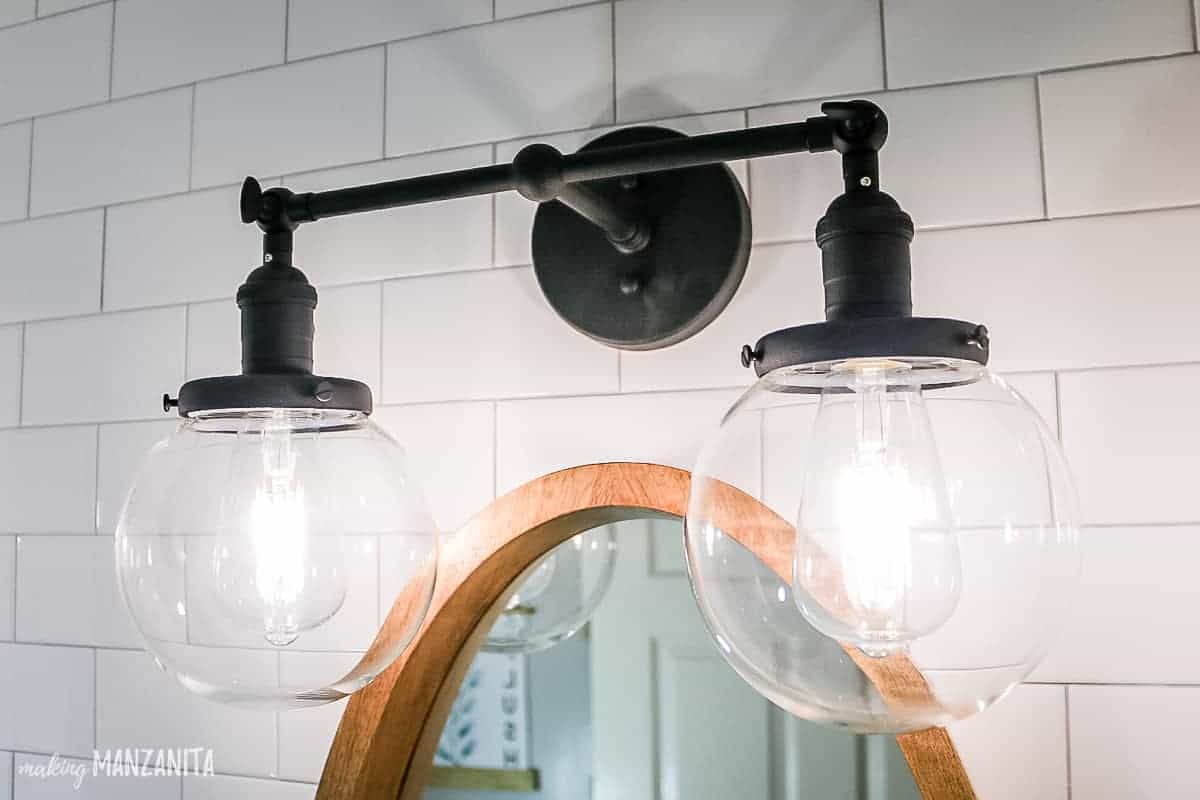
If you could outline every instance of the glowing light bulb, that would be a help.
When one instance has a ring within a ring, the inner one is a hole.
[[[298,475],[297,421],[285,411],[275,411],[253,435],[259,454],[259,475],[244,525],[234,525],[220,538],[214,551],[214,567],[227,611],[244,628],[249,628],[277,647],[290,645],[305,631],[323,624],[339,610],[346,596],[341,537],[312,529],[303,482]]]
[[[881,656],[940,627],[954,613],[960,592],[961,570],[957,539],[930,421],[919,386],[909,380],[909,366],[899,361],[854,358],[834,368],[845,376],[844,384],[823,390],[815,421],[797,521],[797,539],[793,565],[793,587],[799,609],[814,627],[833,638],[854,644],[871,656]]]

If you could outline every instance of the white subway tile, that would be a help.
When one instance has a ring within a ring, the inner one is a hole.
[[[107,748],[144,747],[156,748],[191,747],[212,748],[215,770],[238,774],[268,776],[274,773],[276,766],[276,715],[210,702],[186,691],[164,672],[157,668],[150,654],[132,651],[99,650],[96,654],[97,683],[96,746],[102,751]],[[229,655],[242,661],[245,675],[253,674],[257,678],[276,675],[275,654],[265,651],[235,651]]]
[[[382,284],[372,283],[320,289],[315,315],[314,366],[316,374],[355,379],[368,384],[375,393],[381,389],[380,355]]]
[[[387,154],[394,155],[524,136],[534,133],[585,127],[612,120],[612,59],[609,6],[596,5],[472,28],[393,44],[388,49]],[[547,69],[548,57],[555,67]]]
[[[597,0],[494,0],[495,19],[500,20],[512,17],[537,14],[595,2]]]
[[[112,3],[106,3],[89,9],[0,30],[0,72],[6,79],[0,86],[0,122],[49,113],[104,100],[108,95]]]
[[[136,472],[146,454],[155,443],[169,435],[177,426],[177,419],[158,421],[110,424],[99,426],[98,483],[96,512],[97,532],[110,535],[115,532],[120,513]]]
[[[1125,524],[1191,522],[1200,521],[1200,497],[1192,488],[1192,455],[1200,446],[1200,427],[1189,423],[1194,411],[1193,397],[1200,391],[1200,365],[1103,370],[1060,374],[1059,381],[1063,445],[1079,485],[1080,503],[1084,521],[1091,524]]]
[[[20,408],[20,394],[23,335],[21,326],[0,326],[0,377],[3,387],[0,391],[0,427],[10,427],[19,424]]]
[[[869,0],[855,0],[834,4],[803,0],[760,0],[752,9],[718,0],[626,0],[615,5],[618,120],[633,120],[878,89],[883,87],[882,45],[878,4]]]
[[[505,266],[531,264],[531,231],[538,204],[528,201],[514,191],[495,195],[495,264]],[[510,162],[522,147],[533,142],[547,143],[565,153],[572,153],[591,141],[613,130],[611,126],[527,139],[502,142],[497,145],[497,161]],[[668,128],[691,135],[743,128],[745,120],[742,112],[724,112],[715,114],[682,117],[654,121],[649,124]],[[747,181],[746,163],[741,161],[729,164],[745,188]]]
[[[818,251],[814,244],[790,244],[755,248],[740,288],[723,313],[706,328],[690,339],[662,350],[637,352],[621,352],[621,387],[623,391],[665,390],[712,387],[747,386],[756,380],[754,372],[741,366],[740,353],[743,344],[754,345],[763,335],[778,329],[822,320],[824,316]]]
[[[57,14],[86,6],[94,6],[105,0],[37,0],[37,17],[47,17],[51,14]]]
[[[950,726],[949,731],[963,761],[973,787],[980,800],[1003,800],[1007,798],[1020,798],[1024,800],[1064,800],[1068,797],[1067,774],[1067,751],[1066,688],[1054,686],[1022,685],[981,715]]]
[[[188,776],[183,779],[183,800],[313,800],[317,789],[314,785],[241,777],[215,775],[213,776]]]
[[[16,557],[16,537],[10,536],[0,536],[0,640],[9,641],[14,640],[15,620]]]
[[[1200,713],[1200,688],[1171,687],[1072,686],[1069,690],[1071,744],[1070,765],[1072,796],[1075,800],[1124,800],[1128,798],[1153,798],[1157,800],[1185,800],[1200,795],[1200,774],[1193,767],[1195,759],[1195,720]]]
[[[888,115],[890,134],[880,160],[881,188],[896,198],[920,229],[1041,218],[1043,214],[1040,152],[1034,79],[1020,78],[979,83],[882,93],[866,96],[881,106]],[[751,161],[755,240],[813,239],[816,222],[842,189],[841,160],[836,153],[800,154]],[[820,113],[819,101],[750,110],[749,122],[752,126],[799,122]]]
[[[1179,268],[1180,253],[1191,252],[1200,218],[1200,209],[1177,210],[918,233],[913,248],[913,289],[916,313],[921,316],[945,316],[985,323],[991,332],[991,366],[1000,371],[1063,369],[1129,364],[1190,361],[1200,359],[1200,323],[1191,300],[1200,289],[1200,272]]]
[[[295,260],[315,285],[331,284],[487,267],[491,259],[492,202],[490,197],[483,196],[412,206],[372,213],[327,218],[298,234]],[[491,148],[485,146],[413,156],[288,177],[285,183],[295,191],[320,191],[340,187],[398,179],[491,164]]]
[[[0,321],[6,322],[90,313],[99,310],[101,290],[101,251],[103,236],[103,211],[89,211],[78,213],[0,225],[0,261],[9,266],[0,273]]]
[[[64,759],[59,756],[42,756],[16,754],[14,786],[19,800],[58,800],[63,797],[78,800],[178,800],[181,795],[181,777],[174,775],[141,775],[93,773],[93,756],[86,759]],[[139,753],[134,756],[140,764],[145,754]],[[152,773],[154,764],[152,755],[149,767]]]
[[[24,218],[27,212],[28,187],[32,122],[19,122],[0,127],[0,221]]]
[[[238,211],[238,187],[226,187],[110,207],[106,213],[104,310],[122,309],[232,297],[247,274],[261,263],[261,232],[242,223]]]
[[[42,17],[96,4],[104,0],[38,0],[37,4],[38,16]]]
[[[597,397],[586,397],[500,402],[497,409],[497,492],[503,494],[534,478],[568,467],[608,461],[653,462],[690,470],[705,440],[737,397],[737,392],[712,391]]]
[[[249,4],[235,0],[213,0],[200,4],[179,0],[122,0],[116,7],[112,87],[113,96],[123,96],[281,63],[284,59],[285,20],[287,0],[263,0]]]
[[[40,118],[35,122],[30,204],[32,214],[42,214],[101,205],[187,190],[190,152],[192,88],[186,87]]]
[[[17,538],[16,639],[25,642],[137,648],[141,641],[120,599],[113,562],[113,539],[108,536],[27,536]]]
[[[68,533],[91,534],[94,530],[96,467],[96,430],[91,426],[12,429],[0,432],[0,450],[6,454],[0,461],[0,532],[21,534],[44,533]]]
[[[889,84],[896,86],[936,83],[1007,74],[1036,72],[1054,68],[1192,50],[1187,0],[1147,0],[1137,3],[1080,3],[1073,0],[1015,0],[1003,3],[980,0],[911,0],[901,3],[884,3]]]
[[[1088,528],[1081,532],[1082,567],[1080,580],[1071,596],[1072,610],[1046,660],[1033,672],[1032,680],[1077,683],[1193,683],[1200,672],[1200,646],[1179,633],[1190,628],[1200,598],[1200,589],[1194,579],[1194,567],[1200,557],[1200,527],[1156,527],[1142,528]],[[1120,646],[1113,646],[1113,631],[1120,631]]]
[[[86,648],[12,644],[0,644],[0,713],[0,748],[86,757],[91,755],[94,746],[93,727],[95,700],[94,652]]]
[[[279,777],[289,780],[317,782],[320,778],[331,744],[348,701],[344,700],[322,706],[291,711],[280,716],[279,737]],[[280,660],[280,677],[284,685],[303,686],[326,680],[328,675],[348,672],[359,660],[358,655],[337,653],[283,653]]]
[[[36,0],[0,0],[0,26],[8,26],[23,22],[34,18],[36,14]],[[11,766],[11,757],[8,762]]]
[[[192,180],[195,186],[209,186],[240,181],[246,174],[273,175],[319,168],[330,165],[380,158],[383,138],[384,56],[381,47],[278,67],[200,84],[196,89]]]
[[[1200,159],[1195,156],[1195,139],[1189,133],[1200,127],[1200,103],[1186,102],[1183,98],[1200,96],[1200,54],[1182,57],[1045,75],[1040,78],[1048,208],[1051,216],[1066,216],[1200,203]]]
[[[492,402],[450,403],[376,408],[373,418],[407,450],[410,475],[420,482],[439,530],[455,531],[472,516],[484,509],[493,498],[494,482],[494,411]]]
[[[614,391],[617,387],[617,352],[584,337],[565,326],[545,302],[531,269],[521,268],[441,275],[388,282],[384,288],[384,368],[382,402],[388,403]]]
[[[218,301],[189,306],[187,314],[187,379],[239,374],[241,370],[240,312],[234,300],[230,298]]]
[[[495,0],[495,15],[497,19],[536,13],[592,2],[592,0]]]
[[[444,0],[438,3],[399,4],[388,0],[355,0],[333,4],[319,0],[291,0],[288,24],[288,58],[295,59],[399,39],[489,21],[492,15],[491,0]]]
[[[29,424],[156,419],[162,418],[161,395],[176,392],[184,375],[185,308],[176,307],[98,315],[26,325],[23,400],[23,422]],[[72,369],[63,369],[65,364],[75,364]]]

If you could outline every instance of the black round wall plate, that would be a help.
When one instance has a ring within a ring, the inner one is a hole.
[[[751,236],[750,216],[747,201],[737,178],[727,166],[720,164],[637,175],[634,180],[614,179],[589,183],[608,194],[626,193],[650,224],[651,243],[633,255],[620,252],[606,237],[604,232],[557,201],[539,204],[531,236],[535,275],[547,300],[563,320],[588,337],[612,347],[629,350],[650,350],[666,347],[691,337],[712,322],[734,296],[747,267]],[[658,127],[644,126],[613,131],[587,144],[583,150],[678,138],[684,134]]]

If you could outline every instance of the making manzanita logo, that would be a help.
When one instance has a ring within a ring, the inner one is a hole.
[[[102,751],[94,750],[91,765],[82,760],[64,758],[55,753],[45,760],[27,761],[17,766],[17,775],[44,779],[69,778],[76,790],[80,788],[87,777],[130,777],[134,778],[168,776],[210,776],[215,775],[212,750],[204,748],[177,748],[163,749],[141,748],[119,748]]]

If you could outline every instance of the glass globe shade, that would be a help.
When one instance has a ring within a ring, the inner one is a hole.
[[[438,539],[420,490],[408,474],[404,450],[359,411],[255,410],[200,413],[182,420],[176,431],[147,454],[124,506],[115,539],[116,570],[124,603],[157,663],[190,690],[212,700],[270,708],[316,705],[337,700],[363,687],[398,657],[419,627],[432,597],[437,561]],[[370,647],[386,619],[394,633],[381,648]]]
[[[483,649],[492,652],[529,653],[543,650],[574,635],[591,618],[612,580],[616,554],[616,541],[609,527],[601,527],[578,535],[558,546],[523,575],[516,585],[516,590],[505,599],[501,613],[488,634]]]
[[[1078,525],[1074,485],[1057,442],[1025,399],[1000,378],[972,361],[906,358],[849,360],[782,368],[769,373],[738,400],[704,448],[695,467],[685,527],[686,558],[697,601],[720,651],[739,674],[768,699],[801,718],[862,733],[900,733],[968,718],[993,704],[1032,671],[1053,640],[1078,571]],[[766,506],[758,515],[737,502],[742,493]]]

